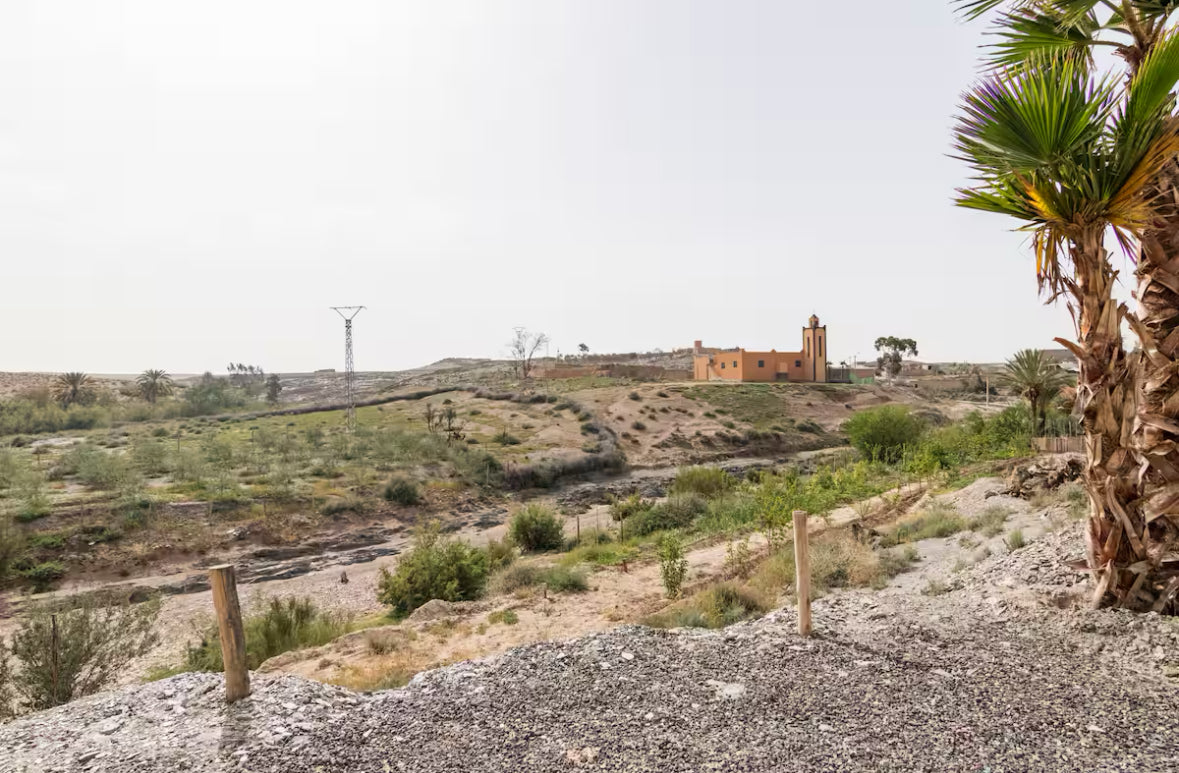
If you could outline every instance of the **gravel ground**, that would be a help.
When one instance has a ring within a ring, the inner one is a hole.
[[[990,556],[957,575],[950,591],[928,596],[903,583],[882,593],[860,591],[833,595],[815,602],[816,636],[799,639],[790,608],[719,632],[663,631],[629,626],[567,642],[535,644],[491,658],[420,674],[406,689],[364,695],[291,677],[255,676],[255,695],[227,709],[220,700],[221,679],[213,675],[189,675],[97,696],[0,726],[0,772],[69,771],[208,771],[384,773],[388,771],[984,771],[1179,771],[1179,686],[1166,676],[1179,664],[1179,621],[1112,610],[1059,609],[1057,605],[1078,591],[1076,574],[1057,567],[1079,547],[1079,528],[1062,535],[1045,535],[1021,550]],[[943,577],[953,556],[945,555],[919,570]]]

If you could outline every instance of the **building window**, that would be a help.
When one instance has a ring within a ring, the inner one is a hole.
[[[818,348],[817,354],[820,358],[823,356],[823,341],[820,337],[817,341],[817,350]]]
[[[758,368],[764,368],[765,366],[765,361],[763,360],[759,360],[758,363]]]
[[[802,364],[801,360],[795,360],[794,364],[796,368],[801,368]]]
[[[738,366],[738,362],[734,360],[732,364],[734,368],[737,368]]]
[[[805,351],[808,356],[810,355],[810,338],[807,338],[805,344]]]
[[[721,369],[725,369],[726,366],[724,362],[723,361],[720,365]]]

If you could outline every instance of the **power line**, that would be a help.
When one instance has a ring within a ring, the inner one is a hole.
[[[366,307],[360,306],[329,307],[338,313],[345,320],[345,393],[347,405],[346,422],[347,430],[351,433],[355,427],[355,373],[353,351],[352,320]]]

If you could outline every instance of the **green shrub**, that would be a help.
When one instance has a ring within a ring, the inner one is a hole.
[[[66,456],[73,457],[72,462],[80,481],[90,487],[103,490],[112,490],[128,482],[133,475],[127,460],[123,455],[104,451],[89,445],[81,445],[70,451]]]
[[[645,423],[638,420],[636,420],[631,423],[631,428],[637,431],[644,431],[647,427]]]
[[[641,401],[642,399],[641,395],[636,391],[631,391],[628,396],[630,400],[637,401]]]
[[[1009,551],[1014,551],[1022,548],[1026,546],[1027,542],[1021,529],[1015,529],[1008,534],[1005,543]]]
[[[250,669],[256,669],[268,659],[285,652],[323,645],[352,630],[352,623],[344,618],[322,613],[310,599],[289,597],[285,599],[271,598],[260,611],[246,615],[242,623],[245,635],[247,664]],[[219,635],[215,625],[204,631],[202,643],[188,650],[186,664],[188,671],[222,671],[224,667]]]
[[[31,584],[34,592],[40,593],[49,590],[57,580],[61,579],[65,574],[65,567],[58,561],[47,561],[18,568],[19,575]]]
[[[512,542],[526,552],[535,552],[560,549],[565,541],[562,523],[551,508],[538,504],[529,504],[515,514],[509,524],[508,533]]]
[[[660,564],[662,582],[668,598],[677,598],[680,594],[683,582],[687,575],[688,563],[686,559],[682,542],[677,535],[671,533],[666,535],[660,540],[658,552]]]
[[[822,434],[822,427],[812,420],[808,419],[797,422],[796,427],[799,431],[814,434]]]
[[[429,600],[459,601],[476,599],[483,593],[489,572],[487,552],[473,547],[467,543],[442,537],[436,525],[418,530],[412,549],[401,556],[394,572],[382,569],[378,587],[378,600],[391,607],[392,617],[401,619]]]
[[[108,684],[132,659],[145,654],[156,641],[153,629],[159,610],[158,600],[141,604],[103,607],[87,604],[65,611],[39,607],[23,620],[11,639],[11,651],[20,667],[6,674],[7,651],[0,644],[0,699],[0,713],[44,710],[96,692]]]
[[[29,547],[33,549],[46,550],[59,550],[65,546],[65,536],[59,533],[43,533],[32,535],[28,540]]]
[[[501,540],[490,539],[487,544],[486,549],[488,557],[488,565],[489,571],[494,572],[510,565],[516,560],[516,551],[514,546],[508,538]]]
[[[541,572],[540,568],[532,564],[515,563],[494,573],[488,583],[488,593],[494,595],[513,593],[519,590],[539,585]]]
[[[387,484],[384,489],[383,495],[386,500],[405,506],[410,506],[418,504],[422,501],[420,490],[416,482],[403,476],[394,476]]]
[[[45,493],[38,488],[25,492],[21,500],[16,513],[16,519],[24,524],[49,515],[52,511],[51,501]]]
[[[736,485],[736,480],[724,470],[714,467],[694,466],[680,469],[669,488],[669,493],[694,493],[706,498],[714,498],[732,489]]]
[[[884,405],[856,413],[845,423],[843,428],[853,446],[869,459],[892,463],[900,461],[907,446],[915,444],[922,434],[924,426],[920,419],[913,415],[907,406],[895,405]]]
[[[581,570],[562,565],[546,568],[541,575],[541,582],[551,590],[558,592],[582,592],[588,590],[588,582],[585,572]]]
[[[628,522],[627,531],[629,536],[644,536],[659,531],[688,528],[695,519],[706,512],[708,508],[708,502],[698,494],[690,493],[677,493],[671,495],[667,500],[654,506],[636,513]]]

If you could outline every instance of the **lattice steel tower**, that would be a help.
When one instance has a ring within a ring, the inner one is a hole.
[[[349,433],[355,429],[355,373],[353,353],[352,320],[366,307],[362,306],[344,306],[340,307],[331,307],[345,320],[345,389],[347,406],[346,423]]]

